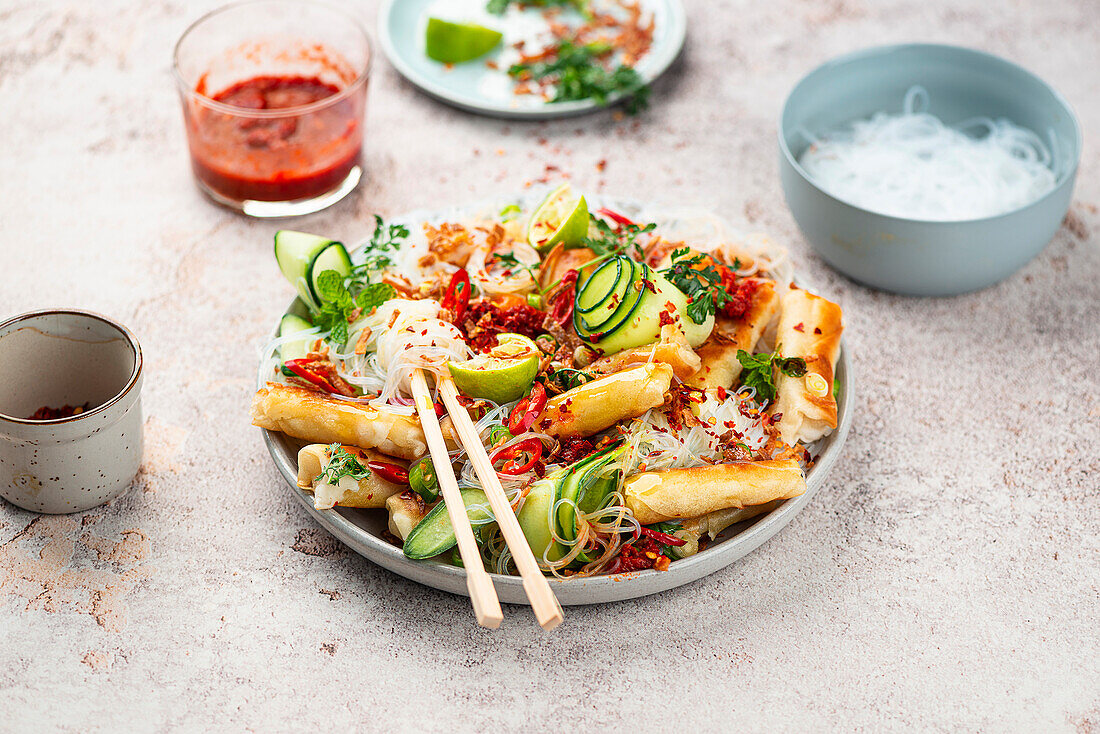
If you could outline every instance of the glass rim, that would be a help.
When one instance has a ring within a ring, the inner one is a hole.
[[[172,73],[177,85],[182,93],[211,109],[225,114],[255,118],[276,118],[300,115],[320,110],[344,100],[366,84],[373,66],[374,50],[370,36],[365,27],[355,16],[341,8],[315,0],[240,0],[222,6],[200,16],[186,28],[173,47],[172,60]],[[367,50],[365,64],[355,79],[337,93],[308,104],[276,109],[253,109],[224,103],[197,91],[183,77],[179,61],[181,46],[203,23],[223,13],[246,6],[266,4],[273,2],[279,2],[317,7],[340,15],[359,31]]]

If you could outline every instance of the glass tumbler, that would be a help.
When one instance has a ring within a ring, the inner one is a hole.
[[[193,172],[199,188],[218,203],[256,217],[283,217],[313,213],[336,203],[354,189],[360,180],[366,96],[372,55],[368,33],[354,17],[338,9],[305,0],[252,0],[226,6],[202,17],[187,29],[175,47],[173,68],[180,94]]]

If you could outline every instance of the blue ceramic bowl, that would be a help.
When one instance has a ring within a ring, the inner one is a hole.
[[[952,295],[984,288],[1007,278],[1038,254],[1055,234],[1069,207],[1080,155],[1081,131],[1074,113],[1062,96],[1033,74],[1006,60],[975,50],[945,45],[905,44],[863,50],[829,61],[798,82],[783,107],[779,128],[781,180],[787,202],[804,235],[826,261],[855,280],[874,287],[905,294],[928,296]],[[900,112],[905,92],[915,84],[926,88],[931,100],[929,111],[950,125],[978,116],[1005,117],[1036,132],[1045,142],[1054,137],[1056,188],[1035,202],[1002,215],[970,220],[943,222],[900,218],[876,213],[844,202],[823,191],[800,166],[797,160],[809,144],[802,131],[817,134],[879,111]]]

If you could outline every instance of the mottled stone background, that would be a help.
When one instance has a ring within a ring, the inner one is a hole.
[[[542,634],[524,608],[510,608],[499,632],[476,629],[466,600],[406,582],[346,551],[313,523],[283,486],[246,414],[258,349],[290,295],[269,254],[273,224],[246,220],[208,204],[192,186],[170,65],[171,43],[211,3],[0,0],[0,316],[52,305],[75,305],[111,314],[134,328],[146,351],[147,454],[137,486],[110,505],[81,515],[48,517],[0,506],[0,729],[8,731],[220,730],[547,731],[905,730],[1100,731],[1100,247],[1100,159],[1093,137],[1100,129],[1100,8],[1096,1],[878,0],[689,1],[689,41],[681,62],[656,87],[650,113],[620,122],[608,113],[550,124],[508,124],[455,112],[419,95],[380,59],[371,86],[366,182],[349,200],[299,226],[353,240],[368,231],[370,215],[510,193],[557,165],[582,189],[707,206],[787,242],[804,274],[844,307],[858,381],[858,408],[844,456],[824,489],[790,526],[754,554],[709,578],[659,597],[568,611],[565,626]],[[808,250],[783,202],[777,178],[774,127],[784,94],[801,74],[828,57],[866,45],[911,40],[954,41],[1002,54],[1032,69],[1064,92],[1083,119],[1086,147],[1073,209],[1051,245],[1023,271],[995,288],[958,298],[922,301],[869,291],[832,272]],[[347,3],[374,27],[376,2]]]

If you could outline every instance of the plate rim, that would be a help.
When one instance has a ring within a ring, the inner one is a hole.
[[[667,571],[647,570],[623,574],[564,579],[548,577],[562,605],[583,605],[615,602],[667,591],[711,575],[753,551],[780,531],[799,514],[824,484],[839,458],[851,427],[856,397],[852,362],[847,339],[841,337],[835,377],[841,384],[837,429],[823,440],[828,442],[807,474],[807,489],[805,493],[784,503],[771,512],[745,522],[751,523],[693,556],[674,561]],[[260,429],[267,449],[282,477],[291,488],[295,497],[320,525],[344,544],[373,563],[418,583],[455,594],[468,596],[465,570],[435,560],[415,561],[406,558],[400,549],[356,524],[344,513],[364,512],[356,508],[315,509],[312,496],[297,486],[297,457],[285,447],[288,439],[279,432]],[[501,602],[528,605],[521,577],[490,573]],[[390,218],[396,222],[446,214],[460,217],[462,211],[481,209],[488,202],[480,201],[456,206],[414,209]],[[653,206],[633,199],[601,194],[598,198],[605,206]],[[300,301],[294,297],[283,314],[293,312]],[[497,203],[507,197],[493,197]]]
[[[536,108],[516,108],[504,104],[478,100],[455,92],[451,88],[420,75],[399,53],[389,30],[389,20],[397,4],[406,0],[383,0],[378,15],[378,38],[384,54],[392,67],[408,82],[432,98],[459,109],[488,117],[513,120],[544,120],[575,117],[610,108],[619,102],[623,95],[613,95],[606,105],[601,106],[590,100],[548,103]],[[653,50],[655,60],[642,77],[650,85],[664,74],[681,54],[685,45],[687,26],[686,11],[681,0],[656,0],[667,5],[672,31],[671,41],[657,53]]]

